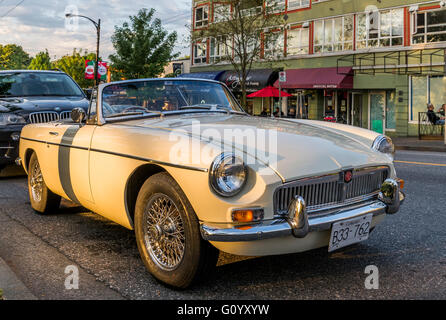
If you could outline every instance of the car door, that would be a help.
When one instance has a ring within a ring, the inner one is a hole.
[[[68,199],[78,204],[87,205],[93,201],[90,185],[89,172],[89,153],[92,136],[96,126],[94,125],[81,125],[70,121],[53,124],[48,127],[48,132],[46,140],[47,147],[42,160],[42,165],[47,167],[45,170],[53,173],[49,175],[47,185],[55,192],[64,195]]]

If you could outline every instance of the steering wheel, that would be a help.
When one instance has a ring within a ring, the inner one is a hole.
[[[131,106],[126,108],[121,112],[123,113],[127,113],[137,111],[149,112],[149,110],[147,108],[139,106]]]

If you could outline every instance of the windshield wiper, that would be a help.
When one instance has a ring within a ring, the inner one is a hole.
[[[164,113],[159,111],[146,111],[148,112],[140,111],[136,111],[132,112],[123,112],[106,116],[106,120],[108,118],[116,118],[121,117],[138,115],[151,114],[157,114],[161,116],[162,118],[164,115]]]
[[[179,107],[179,110],[197,109],[202,110],[208,110],[212,111],[221,110],[225,111],[228,113],[235,111],[229,108],[222,105],[214,104],[199,104],[195,105],[185,106]]]

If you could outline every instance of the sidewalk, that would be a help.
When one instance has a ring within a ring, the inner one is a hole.
[[[396,137],[391,139],[394,142],[396,150],[411,150],[415,151],[434,152],[446,152],[446,146],[443,140],[419,140],[418,137]]]
[[[3,299],[8,300],[36,300],[36,298],[28,289],[17,277],[15,274],[9,267],[1,257],[0,259],[0,288],[3,292]]]

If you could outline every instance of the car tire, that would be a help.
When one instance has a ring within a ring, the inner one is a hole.
[[[158,280],[167,285],[175,288],[184,289],[195,283],[210,272],[216,265],[218,259],[219,251],[208,242],[202,239],[198,219],[191,205],[176,181],[168,173],[159,173],[146,180],[139,193],[136,201],[134,222],[137,245],[142,259],[149,272]]]
[[[44,181],[43,177],[37,157],[36,153],[33,153],[30,159],[28,170],[28,183],[29,195],[32,208],[39,214],[47,214],[55,211],[60,207],[61,197],[57,195],[48,189]]]

